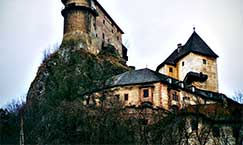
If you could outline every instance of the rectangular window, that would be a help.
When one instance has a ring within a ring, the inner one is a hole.
[[[95,31],[97,28],[96,27],[96,23],[93,24]]]
[[[124,94],[124,100],[127,101],[128,101],[128,94]]]
[[[105,34],[103,32],[102,35],[103,40],[105,40]]]
[[[149,97],[149,90],[148,89],[144,89],[143,92],[143,97],[145,98]]]
[[[182,66],[184,66],[184,60],[182,63]]]
[[[103,20],[103,24],[105,24],[105,20]]]
[[[203,59],[203,64],[207,64],[207,63],[206,59]]]
[[[117,40],[119,40],[119,36],[117,36]]]
[[[173,72],[173,68],[171,67],[169,67],[169,72],[173,73],[171,72]]]

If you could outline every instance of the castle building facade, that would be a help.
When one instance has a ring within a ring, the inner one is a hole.
[[[202,39],[195,31],[195,28],[194,31],[189,39],[185,44],[185,45],[178,44],[178,48],[175,50],[173,52],[168,58],[157,67],[156,71],[157,71],[164,74],[184,82],[188,84],[192,84],[201,89],[216,92],[218,92],[218,82],[217,61],[218,55],[215,53],[213,51]]]
[[[132,70],[113,77],[107,81],[107,85],[110,91],[127,106],[138,106],[146,102],[151,104],[152,106],[162,108],[166,110],[180,110],[190,105],[205,104],[212,104],[220,102],[222,103],[227,98],[225,95],[218,92],[218,87],[217,64],[216,59],[218,57],[200,37],[195,31],[194,31],[184,46],[180,45],[178,47],[165,61],[158,66],[156,72],[147,68],[138,70]]]
[[[131,70],[121,74],[111,77],[106,83],[107,87],[102,92],[94,93],[83,103],[86,105],[101,104],[99,97],[100,98],[103,94],[109,99],[117,100],[122,102],[128,113],[125,115],[132,116],[136,116],[137,114],[136,110],[140,109],[145,116],[145,122],[149,124],[153,122],[154,120],[152,116],[153,112],[158,112],[162,110],[166,113],[176,113],[178,120],[182,118],[186,120],[185,129],[186,127],[186,132],[190,137],[188,139],[189,144],[200,144],[196,135],[206,135],[206,145],[217,144],[227,144],[231,145],[238,144],[240,138],[239,137],[242,129],[238,128],[242,122],[242,118],[239,118],[237,114],[241,112],[242,106],[237,103],[218,91],[217,63],[216,60],[218,56],[214,53],[195,31],[194,31],[189,39],[184,46],[180,45],[178,47],[165,61],[158,66],[156,72],[147,68],[136,70]]]
[[[64,36],[63,40],[76,39],[82,39],[87,47],[89,52],[94,54],[98,54],[102,48],[109,44],[114,46],[119,53],[121,58],[123,58],[126,62],[128,59],[127,53],[127,49],[122,43],[122,34],[125,34],[122,30],[106,11],[98,2],[97,0],[61,0],[65,7],[62,11],[62,14],[64,18]]]

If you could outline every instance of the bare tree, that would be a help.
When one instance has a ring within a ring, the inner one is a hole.
[[[233,95],[233,100],[234,100],[240,103],[241,104],[243,104],[243,95],[242,91],[238,90],[237,92],[236,90],[234,97]]]

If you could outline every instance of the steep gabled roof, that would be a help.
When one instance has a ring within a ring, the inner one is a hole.
[[[198,34],[194,31],[191,36],[183,47],[182,45],[181,48],[174,50],[174,52],[162,63],[157,67],[156,71],[157,71],[161,68],[166,64],[173,65],[175,66],[178,61],[183,57],[192,52],[198,54],[210,57],[217,58],[218,56],[217,54],[213,52],[213,51],[202,39]]]

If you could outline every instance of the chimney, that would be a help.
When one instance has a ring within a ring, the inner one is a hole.
[[[180,43],[178,44],[177,45],[177,49],[178,53],[179,53],[182,47],[182,44]]]
[[[136,67],[134,66],[130,66],[128,67],[132,70],[136,70]]]

